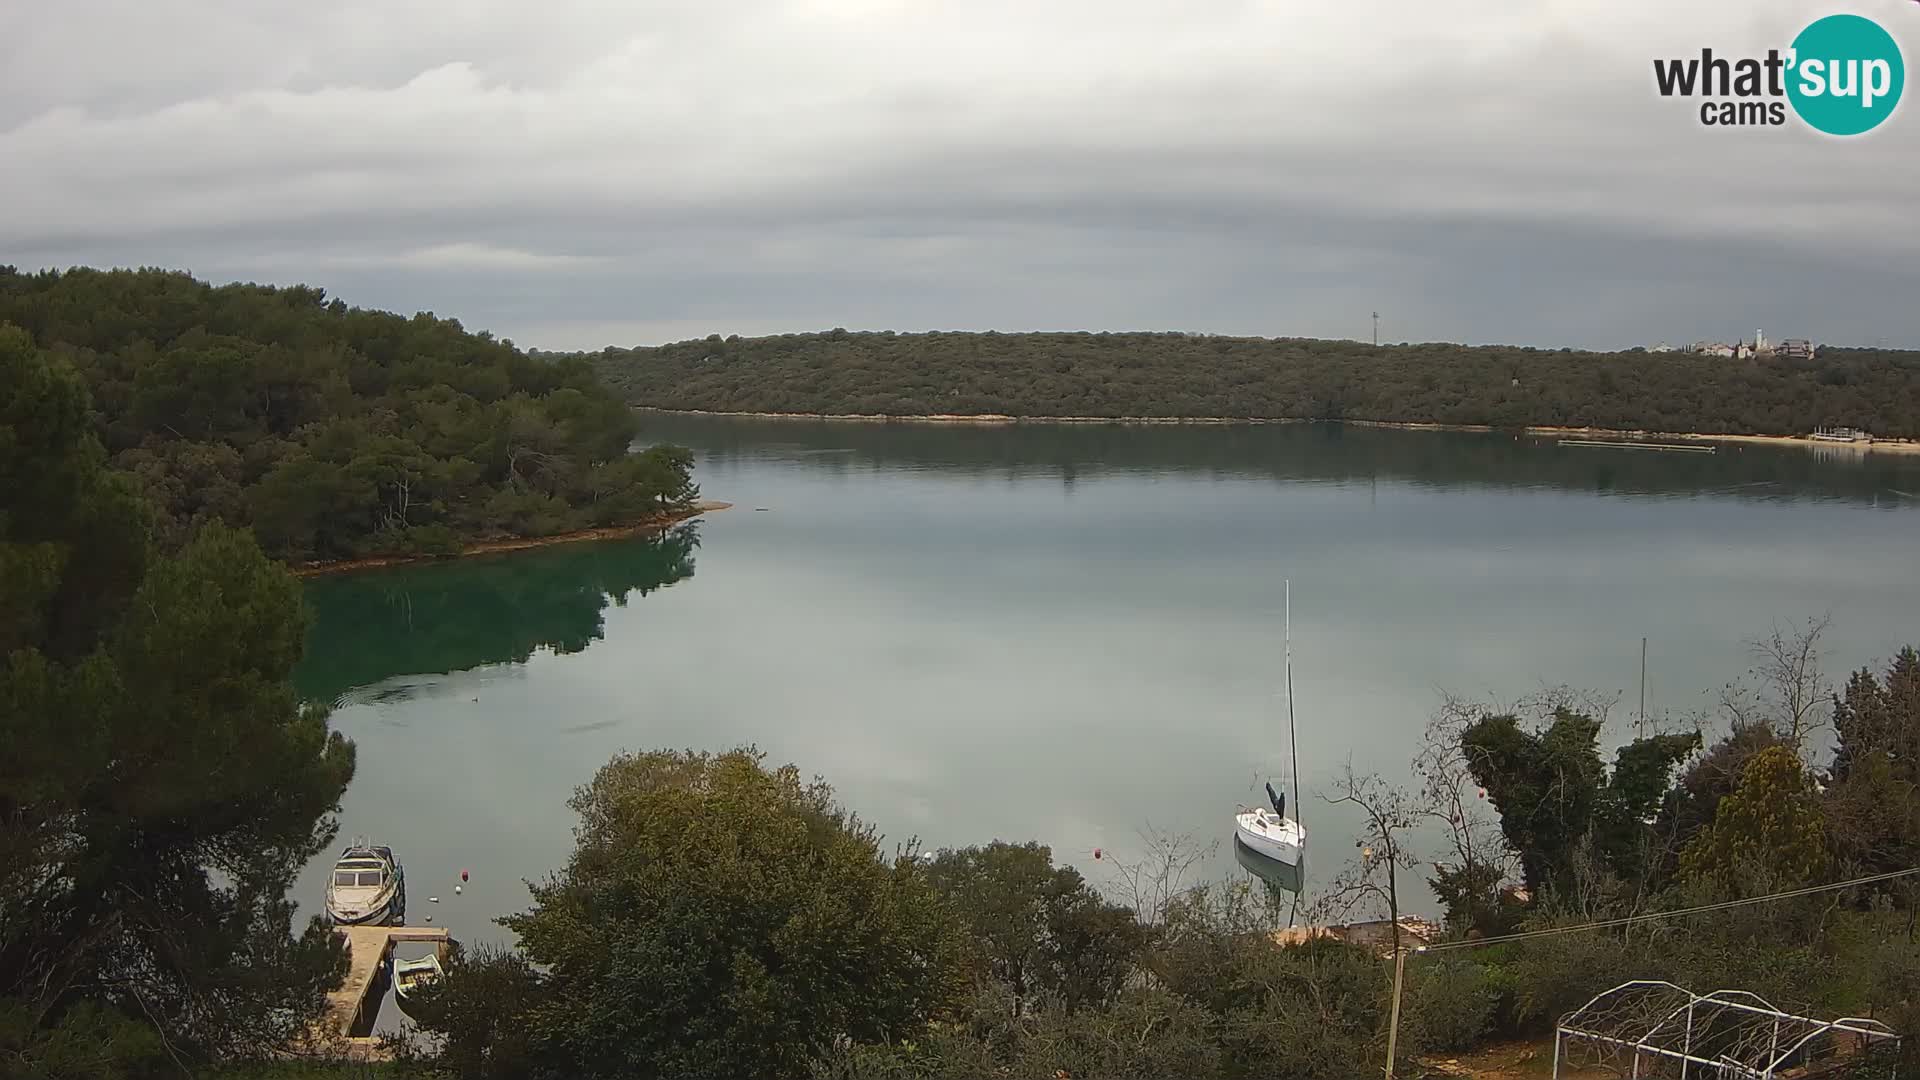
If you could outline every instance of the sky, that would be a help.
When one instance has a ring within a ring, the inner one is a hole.
[[[1834,139],[1801,126],[1704,128],[1695,102],[1658,97],[1652,59],[1784,49],[1811,20],[1844,9],[1875,19],[1920,58],[1920,2],[1862,0],[1847,9],[1795,0],[1433,0],[1104,0],[459,0],[67,0],[0,4],[0,261],[24,268],[159,265],[211,280],[314,284],[357,305],[448,316],[527,346],[563,350],[820,329],[1174,330],[1253,335],[1369,338],[1376,310],[1381,339],[1603,348],[1768,334],[1839,344],[1920,345],[1920,99],[1865,136]]]

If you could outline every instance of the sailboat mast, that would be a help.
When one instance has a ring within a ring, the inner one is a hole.
[[[1284,584],[1283,644],[1290,746],[1292,759],[1294,819],[1299,821],[1300,803],[1297,734],[1294,719],[1293,689],[1291,671],[1290,616],[1290,579],[1285,579]]]

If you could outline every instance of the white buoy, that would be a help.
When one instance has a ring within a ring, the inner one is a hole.
[[[457,885],[454,888],[454,892],[457,894],[461,894],[463,890],[463,886]]]
[[[436,903],[440,902],[439,897],[435,896],[430,896],[428,899],[430,903]]]

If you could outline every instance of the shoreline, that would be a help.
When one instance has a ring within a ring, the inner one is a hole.
[[[699,410],[633,406],[637,411],[669,415],[842,422],[1013,426],[1023,424],[1060,425],[1076,424],[1246,426],[1315,423],[1335,423],[1349,426],[1404,430],[1479,433],[1510,431],[1539,436],[1610,437],[1625,440],[1674,439],[1702,442],[1720,442],[1797,447],[1845,449],[1865,453],[1920,453],[1920,441],[1880,440],[1869,442],[1830,442],[1802,436],[1683,432],[1533,425],[1518,429],[1481,425],[1399,421],[1358,420],[1325,421],[1283,417],[1129,417],[1017,416],[1006,414],[933,414],[911,415]]]
[[[475,556],[497,554],[582,542],[621,539],[664,530],[680,522],[708,513],[730,508],[734,504],[711,500],[703,500],[690,508],[664,513],[634,524],[593,528],[537,537],[517,537],[472,542],[455,554],[386,555],[289,566],[289,570],[299,579],[420,563],[448,561]]]

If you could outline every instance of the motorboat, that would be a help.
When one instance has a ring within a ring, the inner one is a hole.
[[[336,925],[403,925],[405,920],[406,900],[403,870],[388,846],[357,843],[346,848],[335,863],[326,894],[325,909],[328,919]]]
[[[437,955],[431,953],[419,959],[401,959],[396,957],[391,961],[392,983],[396,1003],[402,1011],[412,1018],[419,1019],[413,1011],[419,1000],[415,993],[425,986],[437,981],[445,975],[444,969]]]

